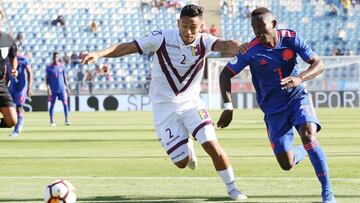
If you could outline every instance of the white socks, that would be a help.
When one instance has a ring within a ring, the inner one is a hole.
[[[227,192],[229,192],[233,190],[234,188],[238,188],[237,187],[235,183],[235,179],[233,170],[231,166],[229,166],[226,170],[218,171],[217,171],[219,175],[225,184],[227,188]]]

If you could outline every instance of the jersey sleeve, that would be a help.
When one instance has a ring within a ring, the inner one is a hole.
[[[138,51],[140,54],[144,53],[148,53],[157,51],[161,45],[162,42],[164,38],[161,30],[155,30],[150,33],[144,36],[135,40],[134,41],[138,49]]]
[[[250,64],[250,59],[247,52],[243,55],[240,53],[238,54],[228,62],[226,66],[230,71],[234,73],[234,75],[235,75],[241,72],[244,68]]]
[[[316,55],[316,54],[305,41],[297,32],[294,39],[294,49],[299,56],[306,62],[314,56]]]
[[[203,40],[206,50],[206,54],[207,54],[213,51],[213,47],[218,39],[218,38],[212,35],[208,34],[204,34],[203,36]]]

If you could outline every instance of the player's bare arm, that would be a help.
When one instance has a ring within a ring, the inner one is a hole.
[[[228,105],[231,104],[231,79],[234,75],[226,66],[222,71],[220,75],[220,88],[221,94],[224,104]],[[226,107],[224,111],[222,113],[217,123],[217,127],[224,128],[228,126],[231,122],[233,117],[233,111],[232,107]]]
[[[49,81],[49,77],[47,74],[46,78],[46,82],[47,92],[48,96],[51,96],[52,94],[50,88]]]
[[[239,53],[239,52],[243,54],[244,53],[248,50],[248,43],[244,43],[244,44],[236,40],[217,40],[214,45],[214,51],[224,53],[228,53],[234,56]]]
[[[113,58],[119,57],[130,54],[137,53],[138,51],[138,49],[135,43],[136,42],[131,42],[127,43],[123,43],[117,44],[102,50],[95,52],[90,53],[86,55],[85,56],[82,60],[81,63],[84,64],[91,64],[95,62],[96,62],[97,59],[102,57]]]
[[[66,74],[62,74],[64,75],[64,82],[66,89],[67,93],[70,94],[71,93],[70,88],[68,84],[69,84],[68,80],[68,76],[67,78]]]
[[[11,74],[15,79],[18,75],[17,66],[18,68],[18,62],[16,57],[14,58],[10,58]]]
[[[290,76],[285,78],[281,80],[281,84],[283,89],[286,89],[295,87],[299,85],[304,81],[309,80],[314,78],[322,72],[323,72],[324,68],[323,62],[322,62],[320,58],[316,55],[306,62],[311,65],[310,66],[308,69],[302,72],[297,76]]]
[[[27,65],[26,67],[27,77],[28,85],[28,89],[27,93],[30,98],[32,95],[32,80],[33,76],[32,73],[32,69],[30,65]]]

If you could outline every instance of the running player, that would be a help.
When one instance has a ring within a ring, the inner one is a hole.
[[[249,65],[252,76],[252,81],[257,94],[257,100],[261,109],[265,114],[265,122],[268,132],[269,138],[278,162],[283,170],[290,170],[297,164],[308,154],[322,187],[322,201],[328,203],[332,203],[336,201],[332,191],[328,167],[325,154],[321,148],[319,142],[316,137],[316,133],[321,129],[309,94],[302,83],[315,77],[323,71],[323,64],[320,59],[316,54],[295,31],[287,29],[279,30],[276,29],[277,22],[271,12],[266,8],[262,7],[254,10],[251,14],[251,24],[256,37],[249,45],[249,50],[243,55],[239,54],[231,61],[227,65],[223,70],[220,76],[220,88],[225,105],[225,109],[221,115],[217,125],[222,128],[226,127],[231,123],[233,113],[231,101],[231,78]],[[297,67],[297,54],[311,66],[301,73]],[[293,147],[293,141],[294,137],[293,126],[295,126],[301,138],[303,145]]]
[[[67,78],[66,73],[66,69],[65,65],[59,62],[59,55],[56,51],[53,54],[53,60],[52,64],[48,65],[46,68],[46,78],[47,90],[50,102],[49,115],[50,113],[50,126],[56,126],[56,125],[53,118],[54,112],[54,106],[57,98],[62,101],[64,110],[65,118],[65,125],[69,125],[71,124],[68,119],[69,110],[68,107],[68,98],[69,90]]]
[[[7,73],[5,76],[5,80],[9,83],[8,88],[12,98],[15,103],[16,107],[18,121],[13,131],[9,136],[15,137],[19,136],[22,128],[24,111],[23,106],[25,104],[26,96],[27,94],[30,98],[32,95],[31,86],[32,76],[32,72],[29,60],[25,56],[17,55],[18,65],[17,72],[18,70],[18,76],[15,78],[11,76],[11,67],[7,64]]]
[[[212,119],[209,115],[203,102],[200,98],[200,84],[203,74],[205,57],[213,51],[224,52],[230,52],[235,55],[241,48],[240,43],[233,41],[226,41],[220,40],[208,34],[199,33],[202,23],[203,8],[195,5],[186,5],[181,11],[180,18],[178,21],[178,29],[155,30],[147,35],[132,42],[118,44],[97,52],[90,53],[83,58],[82,63],[86,64],[95,62],[99,57],[118,57],[137,52],[141,54],[144,53],[155,52],[155,56],[154,65],[152,69],[152,79],[150,87],[150,96],[152,100],[152,109],[157,135],[163,147],[172,161],[177,167],[182,168],[188,167],[192,169],[196,168],[197,160],[194,150],[192,138],[189,138],[189,134],[202,145],[203,149],[208,153],[212,160],[216,170],[226,186],[229,196],[233,199],[246,199],[245,195],[239,191],[236,185],[233,170],[230,164],[229,158],[221,147],[216,137]]]

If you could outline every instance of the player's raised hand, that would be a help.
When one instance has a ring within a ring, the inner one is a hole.
[[[217,123],[217,127],[221,128],[225,128],[226,127],[231,123],[233,116],[233,110],[224,110],[221,115]]]
[[[286,89],[293,88],[299,85],[303,82],[302,78],[300,77],[288,76],[290,77],[287,77],[281,80],[281,83],[280,83],[282,87],[282,89]]]
[[[87,53],[89,54],[85,54],[81,60],[81,64],[92,64],[96,62],[96,60],[100,57],[95,53]]]

